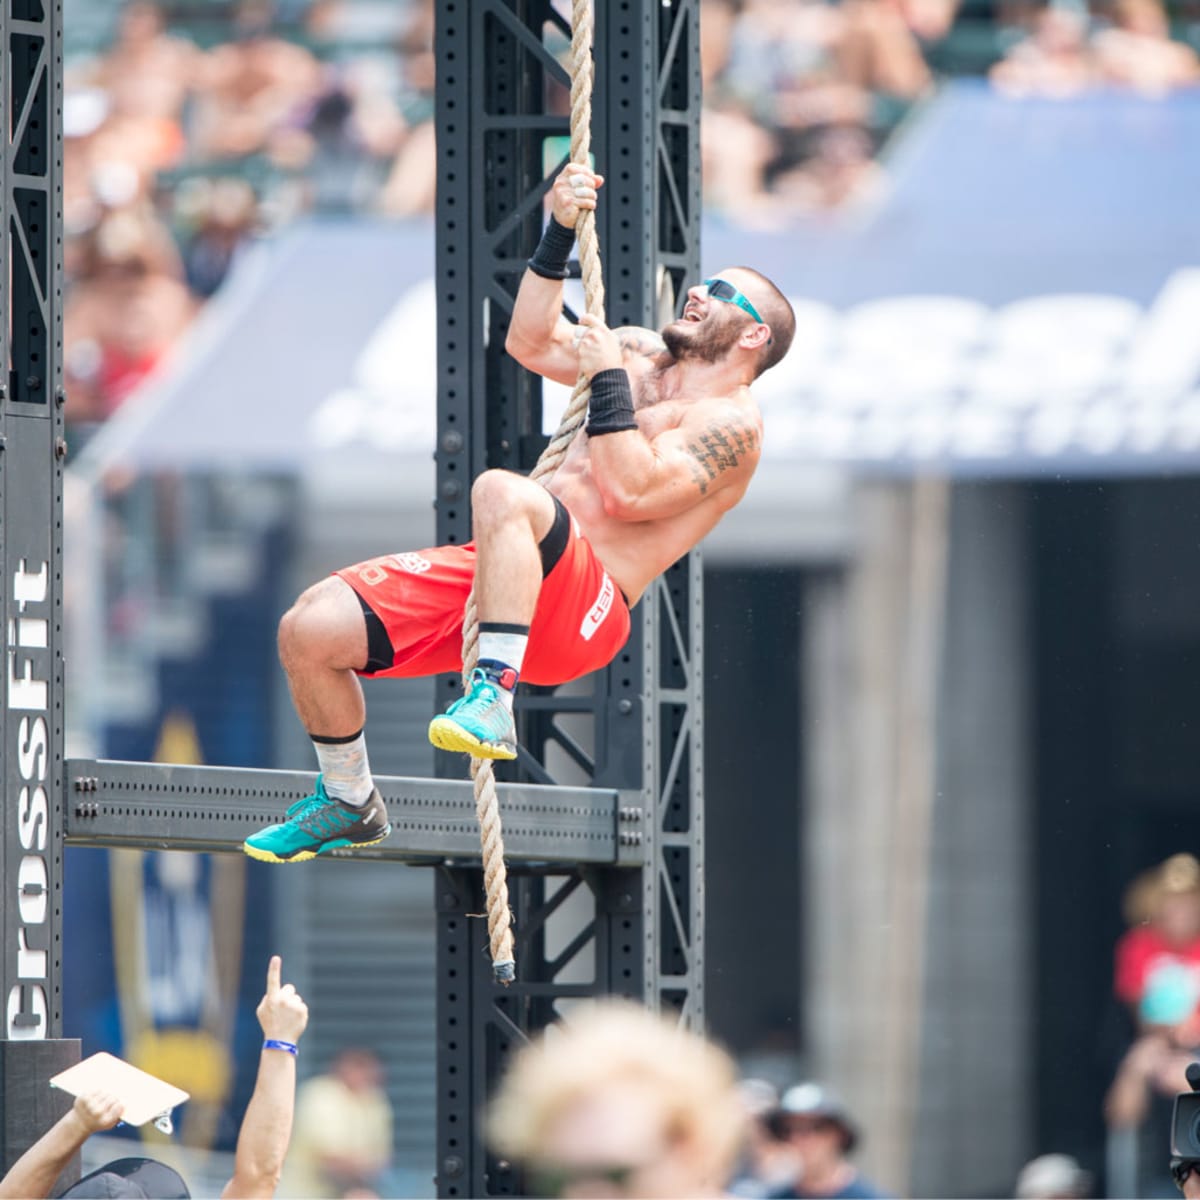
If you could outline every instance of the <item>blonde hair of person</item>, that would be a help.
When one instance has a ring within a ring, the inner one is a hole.
[[[1166,896],[1200,892],[1200,861],[1190,853],[1176,853],[1158,865],[1142,872],[1127,888],[1123,900],[1124,916],[1130,925],[1144,924],[1155,919]]]
[[[739,1094],[737,1069],[729,1055],[710,1041],[630,1002],[606,999],[571,1011],[564,1025],[552,1026],[517,1054],[490,1107],[487,1124],[489,1137],[496,1151],[524,1165],[547,1161],[541,1149],[552,1122],[576,1101],[609,1086],[634,1084],[647,1090],[660,1102],[664,1142],[675,1148],[685,1144],[699,1184],[720,1189],[732,1169],[746,1131],[746,1111]]]

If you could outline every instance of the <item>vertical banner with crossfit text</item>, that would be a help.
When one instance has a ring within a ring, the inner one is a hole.
[[[64,815],[62,608],[62,473],[66,450],[61,382],[61,5],[50,0],[0,0],[0,137],[0,462],[0,622],[6,643],[0,705],[0,853],[0,935],[4,938],[0,985],[5,1019],[0,1035],[0,1174],[66,1111],[70,1099],[47,1084],[50,1077],[79,1058],[79,1042],[62,1040],[62,875]],[[78,1155],[69,1161],[51,1191],[55,1194],[78,1176]]]

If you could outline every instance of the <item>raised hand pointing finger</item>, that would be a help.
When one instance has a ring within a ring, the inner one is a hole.
[[[306,1027],[308,1014],[306,1005],[292,983],[281,984],[281,956],[271,956],[268,969],[266,991],[257,1008],[257,1016],[266,1038],[295,1043]]]

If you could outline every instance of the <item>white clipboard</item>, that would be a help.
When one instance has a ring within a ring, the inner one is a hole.
[[[129,1125],[140,1126],[152,1120],[165,1132],[171,1132],[170,1114],[173,1108],[190,1098],[188,1093],[106,1052],[99,1052],[51,1078],[50,1084],[76,1097],[94,1090],[104,1090],[122,1102],[124,1109],[121,1120]]]

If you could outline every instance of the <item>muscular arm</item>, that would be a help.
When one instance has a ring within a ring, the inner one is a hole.
[[[593,475],[608,514],[622,520],[637,521],[665,519],[685,511],[722,492],[730,505],[740,497],[757,464],[761,447],[757,422],[742,408],[726,401],[699,405],[680,426],[649,439],[639,430],[628,430],[589,439],[588,448]]]
[[[543,278],[527,268],[522,279],[514,307],[505,345],[507,352],[525,367],[545,377],[570,386],[576,382],[579,369],[578,353],[574,343],[574,326],[562,315],[563,299],[563,285],[561,281]]]
[[[520,284],[506,341],[506,350],[528,369],[563,384],[574,385],[580,370],[573,327],[563,316],[563,281],[527,269]],[[598,191],[603,178],[580,166],[569,164],[555,180],[550,190],[551,212],[557,226],[570,231],[575,230],[582,211],[595,211]],[[555,270],[566,266],[565,259],[559,260],[560,249],[555,244],[544,258],[543,249],[549,246],[549,231],[531,262],[541,261],[543,267],[552,266],[547,258],[555,263]]]
[[[239,1132],[235,1155],[234,1174],[221,1192],[222,1200],[265,1200],[275,1195],[292,1131],[296,1077],[296,1056],[286,1050],[264,1047],[261,1051],[254,1092],[248,1105]],[[308,1017],[307,1006],[291,984],[281,984],[281,958],[273,955],[269,961],[265,994],[256,1011],[265,1039],[297,1044],[306,1027]]]
[[[255,1089],[244,1116],[236,1148],[234,1173],[222,1192],[223,1200],[249,1200],[273,1197],[280,1177],[291,1133],[295,1090],[296,1058],[283,1051],[263,1049],[261,1054]]]
[[[577,381],[580,370],[578,339],[579,327],[571,324],[562,314],[562,282],[543,278],[527,269],[521,283],[506,340],[506,350],[526,368],[552,380],[572,387]],[[653,330],[635,326],[624,326],[613,331],[620,341],[625,363],[634,357],[656,358],[667,350],[661,336]]]

